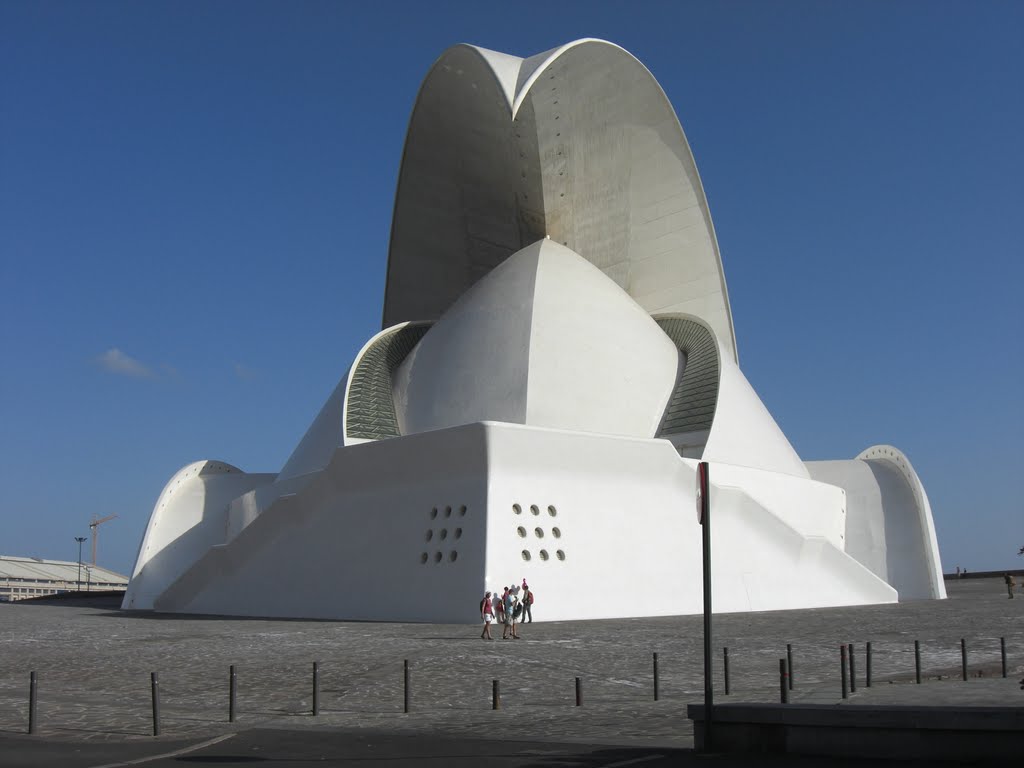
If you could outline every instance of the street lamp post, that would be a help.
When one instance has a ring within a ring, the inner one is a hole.
[[[77,589],[80,593],[81,583],[82,554],[82,545],[86,539],[86,537],[77,537],[76,535],[75,539],[78,543],[78,566]]]

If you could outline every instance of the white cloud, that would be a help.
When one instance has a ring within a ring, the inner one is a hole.
[[[117,348],[112,348],[95,358],[101,367],[111,373],[140,378],[150,378],[155,376],[154,372],[146,365],[126,354]]]

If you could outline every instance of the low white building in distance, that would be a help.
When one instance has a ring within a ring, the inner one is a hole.
[[[129,583],[128,577],[89,563],[83,563],[27,557],[0,556],[0,602],[8,602],[71,592],[91,592],[124,591]]]
[[[710,212],[691,151],[672,107],[649,71],[628,52],[602,40],[582,40],[524,59],[463,44],[445,51],[422,83],[408,130],[394,210],[381,331],[364,345],[279,473],[249,474],[223,461],[201,460],[181,469],[160,493],[144,536],[123,605],[127,609],[234,615],[440,622],[475,621],[483,592],[529,581],[538,621],[701,613],[701,533],[694,510],[696,463],[709,461],[713,517],[714,607],[723,612],[863,604],[946,596],[928,496],[907,457],[889,445],[868,446],[858,456],[813,463],[798,455],[741,371],[726,281]]]

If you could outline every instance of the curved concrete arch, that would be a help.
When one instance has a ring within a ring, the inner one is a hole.
[[[922,484],[905,454],[890,445],[875,445],[863,451],[854,459],[806,462],[811,478],[843,488],[847,501],[846,552],[897,590],[901,599],[945,598],[946,594],[930,505]]]
[[[276,474],[249,474],[223,461],[202,460],[187,465],[174,474],[159,495],[140,545],[138,557],[122,605],[126,609],[152,609],[155,598],[203,555],[212,546],[223,543],[228,504],[239,495],[274,482]]]
[[[510,255],[545,235],[573,249],[608,275],[649,313],[680,312],[697,316],[709,324],[733,361],[738,358],[725,278],[710,212],[692,153],[673,108],[651,73],[626,50],[605,41],[584,38],[521,62],[512,109],[507,105],[513,58],[462,45],[445,51],[424,82],[410,121],[393,218],[383,325],[419,318],[436,319],[473,283]]]
[[[345,391],[344,408],[344,441],[346,445],[359,441],[386,439],[402,435],[396,412],[393,387],[396,371],[430,328],[432,323],[403,323],[377,334],[363,349],[352,366]]]
[[[459,45],[444,52],[424,79],[415,103],[406,137],[395,200],[388,261],[382,328],[415,319],[435,320],[474,282],[526,244],[543,238],[542,218],[520,209],[514,180],[518,156],[506,87],[489,59],[473,46]],[[540,201],[539,190],[533,197]]]
[[[886,462],[902,476],[913,496],[924,561],[923,565],[927,573],[927,578],[931,591],[928,597],[945,598],[946,594],[940,560],[937,555],[938,547],[932,512],[927,494],[921,481],[908,458],[903,452],[891,445],[881,444],[867,448],[855,457],[859,460],[870,462]]]
[[[682,370],[665,411],[662,423],[656,436],[661,437],[699,432],[710,432],[717,404],[720,378],[719,347],[712,331],[703,323],[695,318],[680,314],[657,315],[653,318],[673,342],[683,357]]]

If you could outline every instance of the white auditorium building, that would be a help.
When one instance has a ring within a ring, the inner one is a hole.
[[[280,471],[253,475],[220,460],[196,461],[170,478],[152,512],[123,603],[124,609],[248,616],[439,622],[475,622],[482,593],[527,579],[537,595],[537,619],[556,620],[701,613],[701,532],[694,509],[696,465],[710,462],[715,611],[727,612],[851,605],[946,597],[928,497],[908,458],[895,447],[873,444],[854,457],[812,462],[800,457],[743,375],[722,262],[700,176],[676,114],[649,70],[616,45],[588,38],[524,59],[463,44],[445,51],[426,76],[412,112],[396,193],[381,331],[368,340]],[[597,589],[601,600],[580,599]]]

